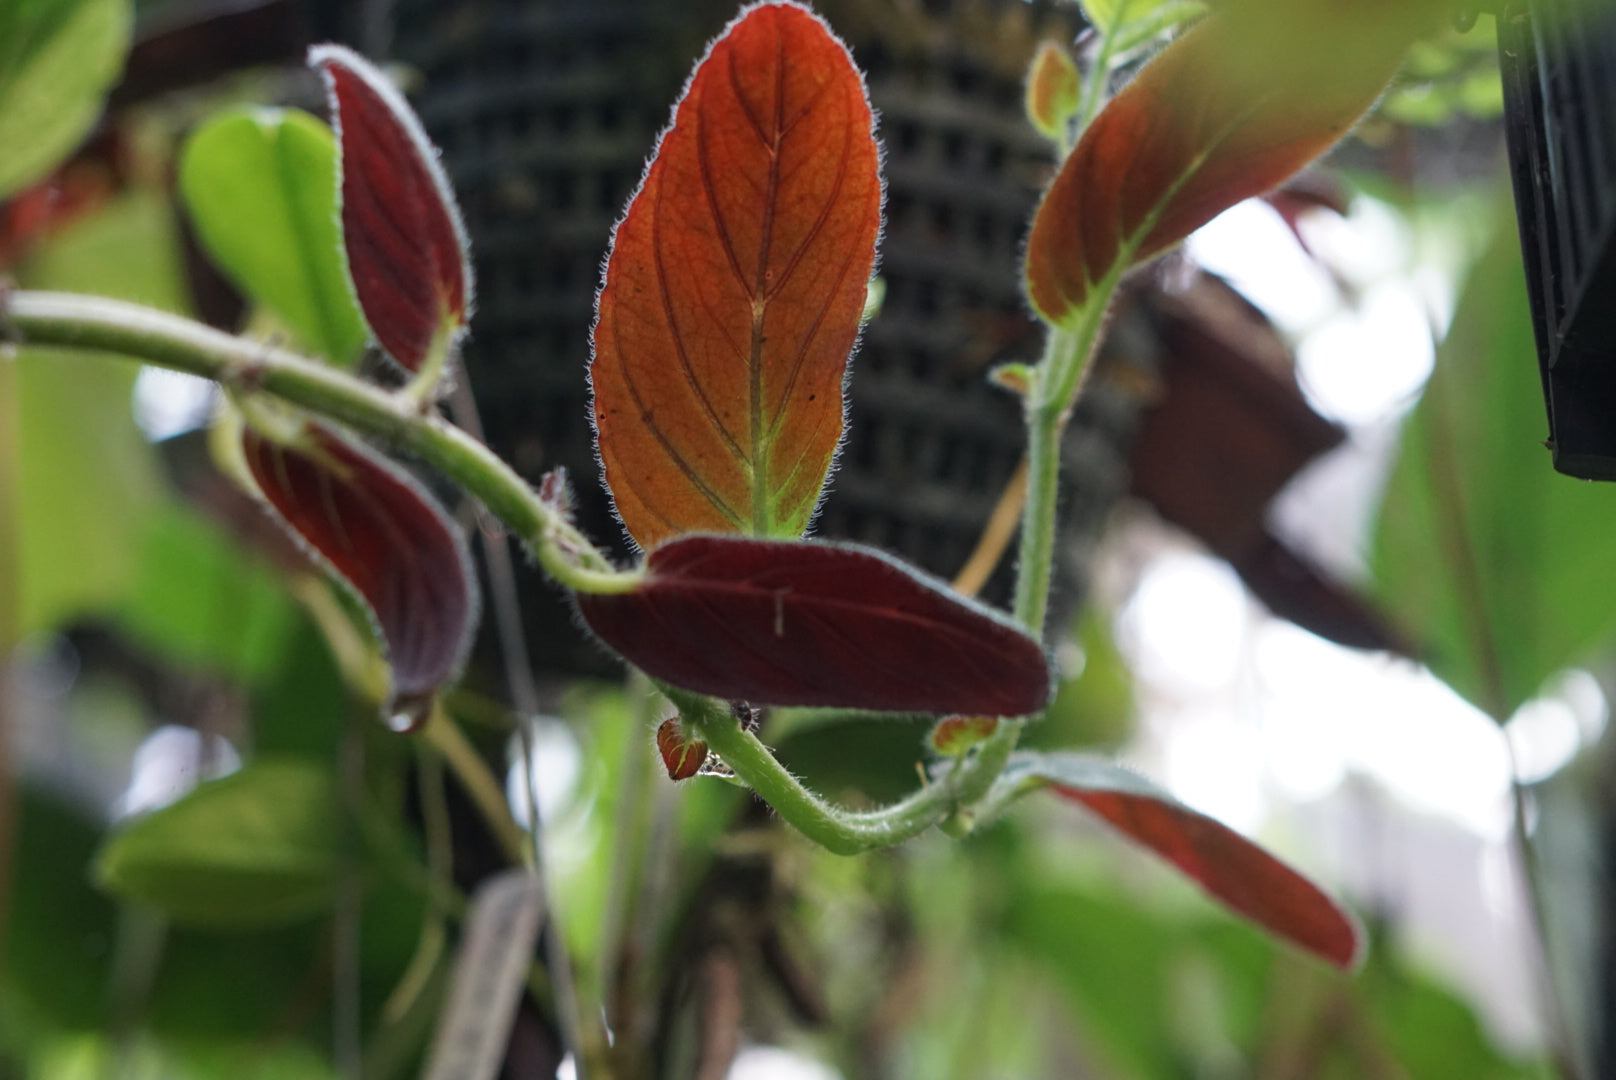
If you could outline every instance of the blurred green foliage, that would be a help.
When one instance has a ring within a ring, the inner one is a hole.
[[[121,73],[131,33],[132,15],[128,0],[9,0],[0,7],[0,147],[0,200],[42,177],[79,143],[101,113],[103,97]]]

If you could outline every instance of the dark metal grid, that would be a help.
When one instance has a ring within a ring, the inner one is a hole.
[[[1616,11],[1579,0],[1516,0],[1499,15],[1499,37],[1506,95],[1506,122],[1522,243],[1556,466],[1562,472],[1592,478],[1616,478],[1616,247]]]
[[[992,363],[1030,358],[1040,339],[1019,295],[1019,254],[1028,218],[1050,167],[1050,150],[1021,116],[1023,69],[1041,35],[1072,37],[1074,6],[1009,0],[961,0],[919,6],[899,0],[827,0],[818,7],[844,36],[867,75],[885,149],[887,212],[880,271],[887,287],[884,311],[867,329],[853,363],[848,432],[816,534],[862,540],[901,553],[935,573],[952,576],[964,562],[1023,449],[1018,404],[984,379]],[[530,479],[558,463],[573,471],[583,527],[600,541],[620,539],[601,490],[587,419],[588,328],[607,239],[695,57],[736,9],[714,0],[551,0],[547,2],[399,0],[393,53],[422,75],[417,107],[457,187],[476,255],[479,292],[467,362],[492,445]],[[539,615],[535,633],[553,638],[554,612]],[[1006,591],[1003,573],[991,588]]]

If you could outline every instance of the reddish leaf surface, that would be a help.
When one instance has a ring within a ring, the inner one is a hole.
[[[349,269],[361,310],[378,342],[400,365],[413,372],[419,370],[433,348],[466,326],[473,282],[466,235],[438,156],[404,98],[368,61],[341,46],[321,45],[310,50],[308,63],[323,75],[332,119],[339,138],[342,227]]]
[[[1011,768],[1046,782],[1061,796],[1084,807],[1131,840],[1146,847],[1198,883],[1208,894],[1272,933],[1345,969],[1356,965],[1362,948],[1361,932],[1354,918],[1309,880],[1229,827],[1180,803],[1132,772],[1102,761],[1073,754],[1019,755]]]
[[[861,78],[845,48],[816,16],[795,4],[771,3],[750,7],[728,27],[698,66],[614,239],[597,307],[591,374],[597,445],[617,510],[633,540],[648,549],[681,532],[737,532],[790,538],[802,534],[816,507],[843,428],[843,385],[848,357],[856,339],[879,226],[881,189],[872,119]]]
[[[477,606],[465,541],[435,502],[412,480],[373,452],[322,426],[307,426],[305,445],[293,449],[246,430],[242,447],[254,480],[283,523],[351,588],[371,612],[392,668],[392,699],[386,708],[417,720],[434,692],[457,673],[471,640]]]
[[[698,692],[760,704],[839,707],[887,711],[1024,715],[1044,707],[1050,694],[1050,675],[1042,647],[1009,621],[877,551],[852,545],[772,541],[716,536],[690,536],[661,545],[647,558],[647,578],[632,593],[577,596],[586,622],[604,642],[652,676]]]
[[[708,746],[702,741],[690,739],[685,735],[680,718],[674,716],[664,721],[658,728],[656,735],[657,746],[670,779],[677,782],[695,776],[700,770],[708,755]]]
[[[1040,315],[1055,324],[1071,324],[1094,285],[1118,269],[1163,252],[1227,207],[1272,188],[1333,145],[1371,105],[1397,69],[1409,43],[1429,23],[1434,0],[1370,0],[1348,4],[1319,2],[1298,5],[1244,2],[1225,5],[1173,43],[1102,110],[1063,165],[1036,213],[1028,244],[1025,271],[1029,298]]]

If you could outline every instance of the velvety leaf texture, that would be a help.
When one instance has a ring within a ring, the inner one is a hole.
[[[1123,835],[1154,852],[1200,885],[1209,895],[1276,935],[1343,968],[1355,966],[1361,954],[1361,933],[1355,920],[1312,882],[1229,827],[1186,806],[1132,772],[1103,761],[1072,754],[1018,755],[1010,769],[1047,782],[1060,796],[1084,807]]]
[[[417,720],[434,692],[457,673],[471,640],[476,614],[476,600],[465,541],[435,502],[416,483],[374,453],[324,427],[308,425],[304,446],[295,449],[270,440],[248,428],[243,438],[244,457],[255,481],[280,518],[361,598],[373,616],[392,667],[392,698],[387,708]]]
[[[648,549],[682,532],[735,532],[784,537],[800,536],[816,507],[843,429],[843,383],[873,266],[882,192],[870,110],[862,80],[845,48],[815,15],[794,4],[770,3],[750,7],[728,27],[698,66],[630,206],[616,230],[597,308],[591,376],[598,449],[618,513],[635,542]]]
[[[1339,140],[1371,105],[1398,68],[1408,44],[1430,19],[1431,0],[1378,0],[1342,5],[1315,0],[1294,6],[1244,2],[1224,5],[1173,43],[1102,110],[1062,166],[1035,215],[1027,249],[1025,270],[1028,296],[1038,313],[1058,326],[1074,322],[1093,286],[1115,271],[1163,252],[1226,208],[1277,185]]]
[[[362,312],[382,348],[405,369],[416,372],[445,337],[459,332],[466,324],[472,292],[472,277],[466,237],[450,187],[433,148],[403,97],[368,61],[341,46],[321,45],[310,50],[308,63],[322,74],[340,151],[341,222],[349,272]]]
[[[1050,674],[1041,645],[1007,620],[879,552],[855,545],[772,541],[705,535],[672,540],[649,554],[646,579],[631,593],[577,596],[583,618],[601,639],[651,676],[700,693],[757,704],[834,707],[922,713],[968,712],[985,715],[1024,715],[1041,709],[1050,698]]]

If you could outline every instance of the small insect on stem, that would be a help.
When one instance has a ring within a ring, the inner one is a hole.
[[[761,726],[762,710],[744,701],[733,701],[730,703],[732,713],[739,723],[743,731],[750,733],[756,733]]]

